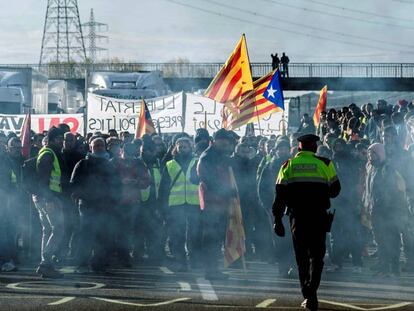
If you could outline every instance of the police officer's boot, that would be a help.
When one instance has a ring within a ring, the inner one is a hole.
[[[301,307],[312,311],[317,311],[318,309],[318,301],[316,297],[312,298],[310,298],[306,299],[302,302]]]

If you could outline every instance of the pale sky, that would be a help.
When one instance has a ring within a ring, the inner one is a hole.
[[[185,58],[194,62],[224,62],[234,47],[242,33],[246,34],[251,62],[261,62],[270,61],[270,53],[285,51],[293,62],[414,62],[414,0],[240,0],[78,0],[82,23],[89,19],[89,11],[93,7],[97,21],[109,24],[109,30],[105,35],[109,36],[109,43],[102,42],[101,46],[109,49],[108,54],[102,54],[102,57],[118,57],[126,61],[145,62],[164,62],[179,58]],[[47,0],[0,0],[0,64],[23,63],[37,63],[39,59]]]

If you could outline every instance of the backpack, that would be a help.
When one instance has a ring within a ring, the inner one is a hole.
[[[22,184],[23,188],[27,193],[32,194],[37,194],[38,190],[37,169],[37,156],[24,161],[22,168]]]

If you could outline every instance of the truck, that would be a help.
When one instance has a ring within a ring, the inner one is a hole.
[[[49,80],[48,85],[49,83],[49,99],[48,104],[49,113],[75,113],[84,103],[84,97],[82,93],[83,92],[79,92],[76,86],[64,80]]]
[[[67,82],[63,80],[49,80],[48,83],[48,112],[51,113],[58,113],[64,111],[67,105],[68,94],[67,86]]]
[[[0,111],[11,111],[14,113],[26,113],[30,108],[33,113],[40,114],[48,114],[48,80],[47,76],[31,68],[9,67],[0,67]],[[17,95],[12,95],[18,93],[16,89],[20,89],[21,97],[18,101],[17,99]],[[14,90],[6,90],[11,87]]]
[[[0,114],[20,114],[22,108],[24,104],[24,98],[23,93],[21,88],[17,87],[0,87]]]
[[[154,98],[166,95],[170,93],[170,90],[168,86],[163,80],[161,71],[144,71],[142,72],[132,72],[128,73],[110,72],[95,72],[91,74],[88,91],[98,95],[121,99],[129,99],[133,100],[138,99]]]

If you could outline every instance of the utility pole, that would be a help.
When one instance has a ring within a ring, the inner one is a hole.
[[[97,61],[97,53],[100,52],[108,50],[97,46],[97,41],[104,39],[108,39],[108,36],[99,35],[98,32],[104,32],[108,31],[108,25],[100,22],[96,22],[93,9],[91,9],[89,22],[81,24],[83,27],[88,28],[88,35],[85,36],[85,39],[88,39],[89,43],[88,52],[88,61],[93,64]]]
[[[46,64],[57,64],[79,62],[85,62],[86,58],[86,53],[80,20],[77,0],[48,0],[45,19],[39,65]]]

